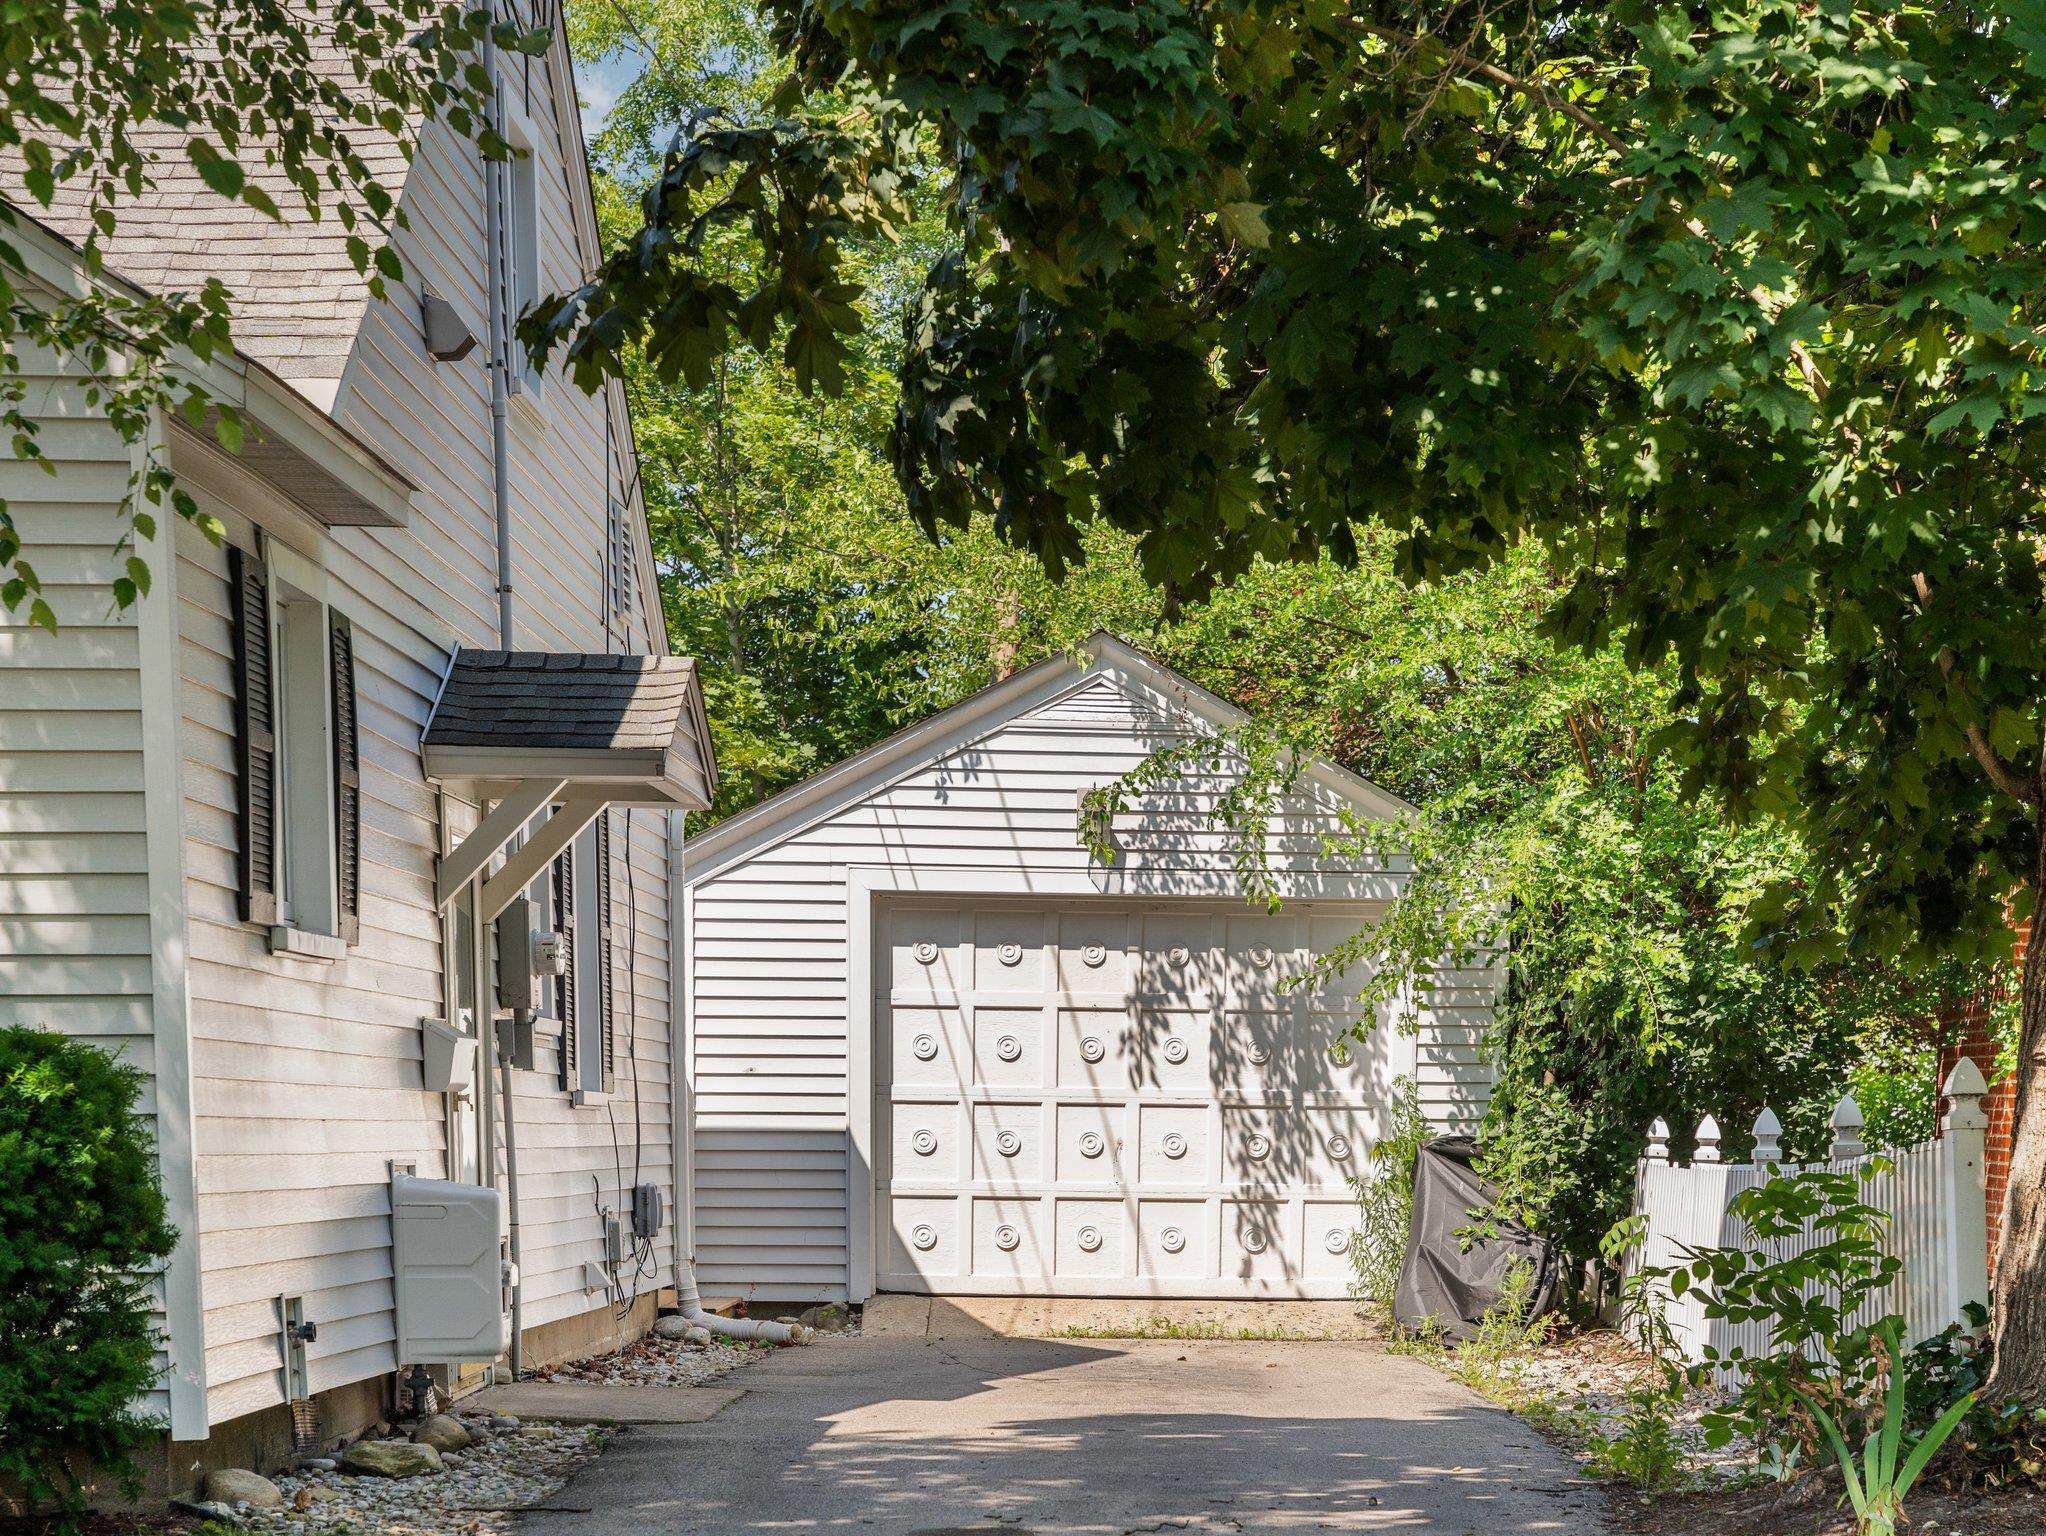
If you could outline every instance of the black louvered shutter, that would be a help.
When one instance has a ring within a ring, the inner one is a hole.
[[[243,921],[269,926],[277,921],[276,814],[276,745],[273,677],[274,661],[266,562],[255,552],[229,547],[229,575],[234,615],[233,632],[239,772],[238,783],[239,909]]]
[[[600,812],[596,824],[596,872],[599,933],[597,947],[601,1009],[603,1089],[606,1093],[614,1092],[617,1053],[614,996],[611,859],[610,854],[610,812]]]
[[[338,934],[346,944],[356,944],[360,939],[361,807],[357,689],[351,625],[345,617],[330,610],[329,635],[334,782],[337,918]]]
[[[563,941],[566,967],[556,981],[556,996],[561,1025],[560,1080],[562,1088],[572,1091],[580,1087],[579,1045],[577,1023],[577,976],[575,927],[573,848],[571,844],[554,861],[554,884],[555,926]]]

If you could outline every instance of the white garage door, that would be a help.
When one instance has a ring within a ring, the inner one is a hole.
[[[1280,987],[1321,951],[1370,921],[1369,908],[1301,905],[1272,916],[1233,905],[1103,901],[1080,904],[889,905],[878,915],[875,1016],[879,1289],[968,1294],[1342,1297],[1355,1210],[1348,1185],[1381,1128],[1384,1099],[1412,1045],[1381,1024],[1341,1062],[1328,1046],[1354,1017],[1355,978],[1328,991]]]

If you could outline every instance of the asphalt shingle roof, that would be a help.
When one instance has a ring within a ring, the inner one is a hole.
[[[185,150],[191,131],[160,122],[138,124],[130,135],[150,163],[155,185],[117,198],[118,230],[101,245],[108,269],[151,293],[195,292],[210,277],[223,281],[232,293],[235,349],[295,383],[341,379],[370,296],[347,251],[348,232],[332,213],[317,222],[306,215],[301,196],[280,171],[264,164],[260,144],[246,144],[238,157],[252,183],[267,191],[284,215],[281,221],[208,190]],[[24,192],[19,151],[0,152],[0,195],[75,245],[84,245],[92,229],[84,180],[61,183],[47,209]],[[399,142],[385,132],[356,125],[348,137],[395,200],[403,195],[409,166]],[[316,48],[312,67],[336,79],[353,82],[353,65],[337,53]]]
[[[632,655],[488,651],[460,649],[423,739],[428,747],[504,747],[539,751],[564,749],[665,750],[684,726],[695,681],[695,664],[692,658]]]

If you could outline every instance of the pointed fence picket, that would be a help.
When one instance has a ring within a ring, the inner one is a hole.
[[[1851,1322],[1865,1325],[1891,1313],[1902,1314],[1908,1345],[1932,1337],[1963,1317],[1966,1303],[1987,1304],[1985,1207],[1983,1194],[1984,1082],[1978,1069],[1964,1057],[1943,1085],[1949,1107],[1934,1141],[1873,1154],[1863,1145],[1863,1114],[1850,1096],[1842,1099],[1833,1116],[1833,1143],[1824,1166],[1838,1172],[1862,1172],[1878,1157],[1886,1164],[1864,1180],[1862,1199],[1889,1215],[1887,1244],[1901,1266],[1895,1281],[1857,1310]],[[1650,1128],[1646,1153],[1638,1165],[1634,1213],[1645,1220],[1642,1239],[1630,1256],[1629,1272],[1680,1265],[1696,1250],[1752,1243],[1729,1208],[1739,1192],[1804,1166],[1779,1164],[1781,1121],[1766,1107],[1755,1121],[1755,1159],[1748,1162],[1722,1162],[1721,1130],[1709,1115],[1699,1126],[1693,1162],[1684,1166],[1669,1160],[1669,1126],[1659,1118]],[[1706,1293],[1694,1291],[1658,1298],[1672,1346],[1688,1361],[1698,1362],[1709,1345],[1723,1356],[1738,1345],[1750,1357],[1771,1353],[1768,1323],[1732,1323],[1705,1317]],[[1808,1235],[1766,1245],[1777,1258],[1788,1258],[1816,1244]]]

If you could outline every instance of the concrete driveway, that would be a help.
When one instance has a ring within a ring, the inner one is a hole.
[[[545,1507],[522,1516],[520,1536],[709,1536],[850,1532],[887,1536],[1021,1536],[1033,1534],[1396,1532],[1473,1536],[1604,1532],[1598,1496],[1535,1432],[1431,1370],[1367,1342],[952,1340],[877,1338],[830,1341],[769,1356],[728,1379],[746,1394],[706,1424],[629,1430]]]

